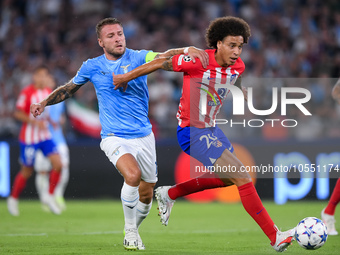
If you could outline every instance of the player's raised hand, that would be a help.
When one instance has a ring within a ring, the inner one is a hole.
[[[123,92],[125,92],[127,88],[128,85],[126,80],[125,77],[127,75],[123,74],[120,74],[116,75],[113,73],[112,72],[113,78],[113,85],[115,86],[114,89],[115,90],[120,89],[118,88],[123,88]]]
[[[201,61],[203,68],[206,68],[208,66],[209,62],[209,57],[207,52],[201,49],[191,46],[188,50],[188,54],[194,63],[196,62],[195,59],[196,58],[197,58]]]
[[[44,105],[40,103],[33,103],[35,104],[31,104],[30,108],[31,114],[35,117],[39,116],[44,111],[45,105]]]

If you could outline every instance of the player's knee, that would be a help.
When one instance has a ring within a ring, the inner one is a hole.
[[[130,169],[126,171],[125,171],[123,175],[124,177],[125,182],[129,185],[134,186],[138,186],[140,182],[141,178],[141,174],[139,170],[137,169]]]
[[[55,171],[60,172],[62,170],[62,166],[61,161],[56,161],[52,163],[52,167]]]
[[[57,154],[53,154],[49,156],[49,158],[51,162],[52,168],[56,171],[58,172],[61,171],[62,167],[62,164],[60,156]]]
[[[21,171],[22,176],[27,179],[32,175],[33,171],[33,167],[30,167],[22,166]]]

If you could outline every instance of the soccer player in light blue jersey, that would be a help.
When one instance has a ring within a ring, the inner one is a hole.
[[[113,74],[123,74],[154,59],[163,57],[167,58],[179,54],[187,53],[192,59],[199,58],[205,68],[209,60],[207,53],[194,47],[172,49],[160,54],[146,50],[139,51],[126,48],[126,42],[121,22],[114,18],[107,18],[102,20],[97,24],[96,29],[99,45],[103,48],[104,54],[98,57],[85,61],[74,78],[66,84],[57,88],[46,98],[39,103],[31,105],[31,113],[35,117],[41,114],[46,106],[56,104],[63,101],[71,96],[84,84],[91,80],[95,88],[98,100],[100,121],[102,126],[101,136],[102,140],[100,146],[107,156],[124,178],[121,196],[125,220],[125,235],[123,245],[127,250],[146,249],[138,232],[139,226],[149,213],[152,203],[153,191],[157,178],[157,168],[155,146],[155,140],[148,117],[148,103],[149,97],[147,85],[147,77],[143,76],[129,82],[127,87],[114,90],[113,79]]]
[[[63,125],[65,122],[65,104],[63,101],[62,103],[54,105],[49,108],[49,117],[48,119],[49,123],[48,127],[52,135],[52,139],[56,145],[59,154],[61,159],[62,165],[62,169],[60,179],[55,189],[54,194],[55,200],[57,204],[61,210],[65,210],[66,208],[64,197],[65,190],[67,186],[69,178],[69,149],[67,145],[66,140],[63,133]],[[47,202],[49,185],[49,172],[51,168],[51,164],[48,158],[44,156],[42,152],[38,151],[36,155],[36,159],[34,164],[34,168],[36,172],[35,181],[35,185],[38,192],[39,197],[42,204],[43,210],[49,210],[47,206]],[[52,90],[55,88],[55,81],[50,74],[46,83]]]

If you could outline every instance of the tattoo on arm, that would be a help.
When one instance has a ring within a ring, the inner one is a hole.
[[[180,49],[171,49],[173,50],[169,50],[168,54],[172,57],[172,56],[177,55],[182,53],[182,50]]]
[[[57,88],[48,96],[46,100],[47,104],[45,105],[51,105],[59,103],[67,99],[73,95],[80,87],[72,82],[73,81],[71,81],[66,84]]]
[[[167,71],[173,71],[172,59],[171,58],[163,62],[162,66],[162,70],[163,69]]]
[[[182,48],[178,48],[176,49],[172,49],[168,50],[163,53],[161,53],[155,56],[157,57],[154,58],[159,58],[161,57],[166,58],[170,58],[175,55],[181,54],[183,53],[183,49]]]

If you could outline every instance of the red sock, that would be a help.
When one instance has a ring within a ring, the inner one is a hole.
[[[276,240],[276,235],[277,229],[265,208],[262,203],[252,182],[248,183],[238,187],[239,192],[243,206],[248,213],[257,223],[270,240],[273,245]]]
[[[177,184],[169,189],[168,194],[170,198],[174,200],[178,198],[179,197],[181,197],[194,193],[208,189],[216,188],[221,187],[226,187],[225,183],[218,178],[214,177],[211,173],[206,173],[201,176],[200,177],[188,180],[188,181]]]
[[[49,193],[52,194],[54,193],[55,188],[57,185],[60,179],[61,173],[61,171],[57,172],[56,170],[51,170],[50,176],[49,189]]]
[[[325,213],[330,215],[334,215],[336,207],[340,200],[340,179],[339,177],[335,186],[330,199],[327,206],[324,211]]]
[[[16,175],[12,189],[12,191],[11,196],[16,199],[18,199],[21,193],[25,187],[26,185],[27,180],[20,172]]]

